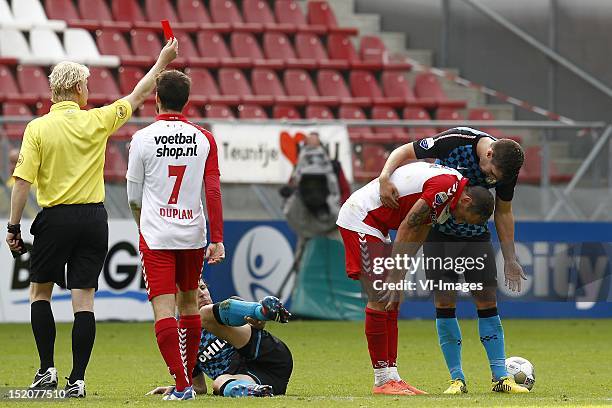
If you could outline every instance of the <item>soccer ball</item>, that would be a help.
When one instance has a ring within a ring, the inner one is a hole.
[[[525,387],[530,390],[533,388],[535,381],[535,370],[533,365],[527,360],[521,357],[515,357],[517,356],[506,359],[505,364],[508,374],[513,376],[516,383]]]

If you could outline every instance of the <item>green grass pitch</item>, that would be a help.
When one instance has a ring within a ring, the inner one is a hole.
[[[418,407],[495,406],[612,406],[612,322],[608,320],[504,320],[508,356],[519,355],[529,359],[536,367],[536,385],[530,395],[498,395],[490,392],[490,375],[484,351],[478,339],[476,321],[464,320],[461,324],[463,335],[463,359],[470,394],[457,397],[442,395],[448,376],[437,342],[433,321],[400,321],[399,370],[406,380],[430,392],[429,396],[391,397],[371,396],[372,375],[367,353],[362,322],[326,322],[296,321],[286,325],[270,324],[268,328],[291,347],[294,357],[294,373],[286,396],[260,400],[230,399],[200,395],[190,406],[221,407],[232,406],[291,407],[295,406],[324,407],[348,406],[355,407],[404,406]],[[64,406],[142,406],[168,406],[157,396],[143,396],[153,386],[168,384],[170,379],[157,348],[151,323],[99,323],[95,348],[87,375],[88,396],[86,400],[58,402]],[[0,387],[23,387],[29,384],[38,362],[29,324],[2,324],[0,328]],[[59,324],[56,346],[56,365],[59,371],[62,387],[70,368],[70,324]],[[5,406],[26,406],[10,402],[0,403]],[[49,406],[44,403],[26,404],[34,406]]]

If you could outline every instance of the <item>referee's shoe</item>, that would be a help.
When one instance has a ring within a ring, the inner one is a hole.
[[[50,366],[47,370],[41,373],[39,369],[36,373],[33,381],[29,388],[32,389],[56,389],[58,384],[58,376],[56,368]]]
[[[75,380],[74,383],[70,383],[69,377],[66,377],[67,382],[64,389],[65,393],[65,398],[82,398],[86,397],[85,384],[84,380]]]

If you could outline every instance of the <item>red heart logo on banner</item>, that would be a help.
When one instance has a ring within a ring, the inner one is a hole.
[[[299,143],[305,139],[305,135],[299,132],[292,136],[287,132],[283,131],[280,135],[280,147],[283,154],[292,164],[292,165],[296,165],[298,159],[299,149]]]

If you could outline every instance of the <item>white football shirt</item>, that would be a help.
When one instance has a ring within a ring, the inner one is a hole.
[[[128,169],[126,177],[129,181],[143,184],[143,192],[140,225],[140,232],[150,249],[194,249],[203,248],[206,244],[206,223],[201,200],[205,168],[210,150],[214,144],[214,140],[209,132],[187,121],[180,115],[159,115],[161,119],[134,134],[130,145]]]
[[[468,181],[457,170],[440,165],[423,162],[416,162],[399,167],[392,173],[390,180],[397,188],[399,195],[399,209],[393,209],[383,206],[380,197],[380,186],[377,178],[353,193],[340,210],[337,225],[345,229],[374,236],[386,241],[389,240],[388,230],[396,230],[418,199],[423,199],[431,209],[431,216],[429,222],[443,223],[448,220],[452,204],[457,200]]]

